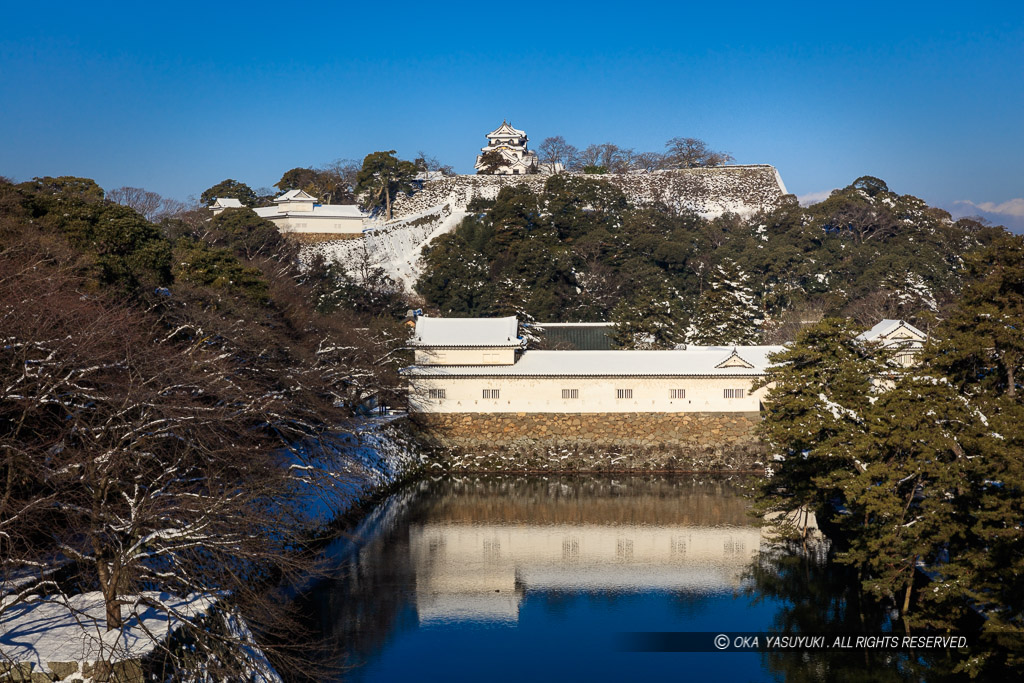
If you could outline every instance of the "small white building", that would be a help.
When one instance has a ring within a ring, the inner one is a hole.
[[[896,362],[905,368],[914,365],[916,357],[927,340],[927,335],[920,330],[903,320],[885,319],[857,337],[858,340],[871,343],[880,347],[895,352]]]
[[[409,410],[418,413],[757,413],[766,388],[753,389],[769,365],[768,355],[782,350],[781,346],[694,347],[675,350],[523,350],[523,340],[518,337],[516,317],[493,319],[418,318],[414,338],[415,364],[402,371],[409,381]]]
[[[527,150],[528,138],[525,132],[514,128],[507,122],[503,121],[501,126],[487,135],[488,143],[481,151],[481,155],[477,157],[475,167],[478,172],[483,168],[482,158],[484,153],[491,152],[497,152],[503,157],[505,164],[492,173],[496,175],[524,175],[537,173],[539,169],[539,164],[537,156],[534,152]]]
[[[236,208],[241,208],[244,206],[238,198],[215,198],[213,202],[209,207],[215,216],[221,214],[225,209]]]
[[[254,212],[261,217],[274,223],[282,233],[326,237],[338,239],[361,237],[367,216],[356,204],[336,205],[319,204],[317,198],[302,190],[291,190],[274,199],[274,206],[253,208]],[[216,216],[227,208],[241,208],[242,204],[236,199],[218,199],[209,207]]]

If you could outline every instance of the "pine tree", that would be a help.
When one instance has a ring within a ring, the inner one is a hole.
[[[731,259],[725,259],[714,268],[708,284],[700,297],[687,334],[687,342],[702,345],[758,344],[763,317],[752,284],[752,278]]]
[[[803,331],[794,344],[772,357],[774,364],[768,371],[762,383],[770,388],[765,399],[767,410],[761,430],[773,457],[771,476],[765,479],[758,492],[759,507],[762,513],[780,515],[782,520],[796,521],[806,539],[807,513],[814,512],[819,521],[831,522],[841,504],[843,480],[858,473],[859,467],[853,453],[853,446],[866,432],[865,415],[877,390],[871,378],[881,376],[886,362],[856,339],[861,330],[846,320],[827,318],[818,324]]]
[[[994,641],[972,665],[995,669],[1003,666],[1024,667],[1019,635],[1024,628],[1024,494],[1024,394],[1021,383],[1024,352],[1024,237],[1005,235],[988,248],[965,258],[969,274],[976,280],[966,289],[950,317],[935,331],[939,343],[926,347],[921,360],[948,377],[963,401],[969,401],[979,409],[974,421],[978,436],[967,449],[970,459],[955,502],[964,519],[964,543],[950,549],[950,560],[942,570],[942,585],[966,592],[974,607],[985,616],[984,633]]]
[[[865,428],[851,446],[856,469],[831,478],[841,495],[846,514],[838,518],[848,547],[836,559],[858,567],[864,589],[877,598],[893,601],[906,622],[950,629],[967,614],[968,605],[961,592],[946,590],[951,586],[940,582],[913,604],[912,592],[919,563],[942,573],[950,548],[963,546],[969,521],[956,504],[956,498],[971,463],[965,445],[973,442],[978,411],[960,396],[946,379],[911,371],[881,395],[866,410]]]

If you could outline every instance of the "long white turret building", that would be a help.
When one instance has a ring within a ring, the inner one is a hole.
[[[691,347],[675,350],[523,350],[523,341],[518,335],[518,320],[514,317],[491,319],[418,318],[413,342],[416,364],[404,370],[410,386],[409,411],[420,413],[611,413],[758,412],[766,388],[753,389],[754,383],[763,377],[770,353],[783,350],[781,346]]]

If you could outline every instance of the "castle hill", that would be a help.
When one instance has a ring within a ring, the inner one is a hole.
[[[0,65],[5,140],[0,175],[0,682],[304,682],[665,680],[962,682],[1024,679],[1024,153],[1018,88],[1024,10],[1006,7],[995,22],[981,9],[716,6],[612,7],[523,3],[479,10],[402,2],[384,7],[319,3],[291,13],[257,3],[240,12],[212,5],[199,17],[168,6],[9,8]]]

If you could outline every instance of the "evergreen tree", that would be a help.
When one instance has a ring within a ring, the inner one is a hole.
[[[965,289],[956,309],[937,334],[945,341],[939,354],[933,360],[964,392],[992,400],[1002,397],[1018,399],[1024,379],[1024,257],[1024,237],[1007,235],[984,249],[967,255],[965,259],[968,274],[973,283]]]
[[[255,205],[257,198],[256,193],[246,184],[233,179],[226,179],[204,191],[201,195],[200,202],[205,205],[209,204],[218,198],[236,198],[245,206],[251,206]]]
[[[1020,389],[1024,351],[1024,237],[1006,236],[996,239],[990,246],[965,258],[968,272],[974,279],[946,321],[934,333],[940,342],[926,347],[921,360],[946,376],[964,401],[970,401],[978,410],[972,422],[978,437],[964,449],[970,457],[955,502],[964,520],[965,541],[951,550],[949,562],[940,570],[943,576],[940,586],[945,591],[963,590],[985,618],[984,631],[992,646],[970,666],[997,669],[1003,666],[1024,667],[1024,656],[1018,634],[1024,629],[1024,491],[1024,394]]]
[[[479,162],[480,166],[478,174],[492,175],[496,174],[507,165],[505,157],[498,150],[488,150],[482,154]]]
[[[884,360],[871,353],[855,338],[862,330],[846,320],[828,318],[801,332],[794,344],[772,357],[773,363],[761,383],[769,387],[765,400],[767,408],[761,431],[773,457],[770,476],[764,480],[757,494],[761,512],[796,522],[806,538],[808,514],[813,512],[821,523],[830,522],[841,504],[844,479],[861,471],[852,451],[853,443],[863,438],[866,413],[876,392],[871,378],[880,376],[885,366]]]
[[[392,216],[392,203],[399,192],[410,193],[413,189],[412,182],[417,172],[415,165],[411,162],[398,159],[394,150],[372,152],[364,158],[363,165],[356,177],[355,194],[361,196],[363,208],[373,211],[383,211],[385,220],[390,220]]]
[[[978,413],[945,379],[911,371],[866,408],[865,430],[856,432],[850,450],[856,470],[840,469],[828,478],[831,486],[840,492],[846,514],[837,518],[847,548],[837,558],[858,568],[864,589],[880,599],[893,601],[906,622],[953,629],[967,615],[968,605],[962,591],[949,592],[950,585],[942,583],[921,594],[912,609],[912,592],[919,564],[943,573],[951,549],[964,547],[970,520],[955,503],[970,466],[966,448],[973,442]]]
[[[700,297],[687,334],[687,342],[702,345],[722,345],[755,344],[760,340],[760,329],[763,322],[763,316],[756,297],[751,276],[731,259],[725,259],[716,266],[706,288]]]
[[[466,316],[477,317],[486,315],[494,299],[494,286],[488,278],[488,265],[485,257],[469,249],[461,235],[457,232],[439,237],[423,250],[424,271],[415,286],[416,291],[431,305],[437,308],[444,315]]]
[[[685,322],[682,317],[682,306],[677,295],[662,280],[653,280],[650,284],[638,290],[632,299],[623,299],[612,311],[611,319],[615,326],[611,337],[614,347],[626,349],[670,349],[684,342]]]

